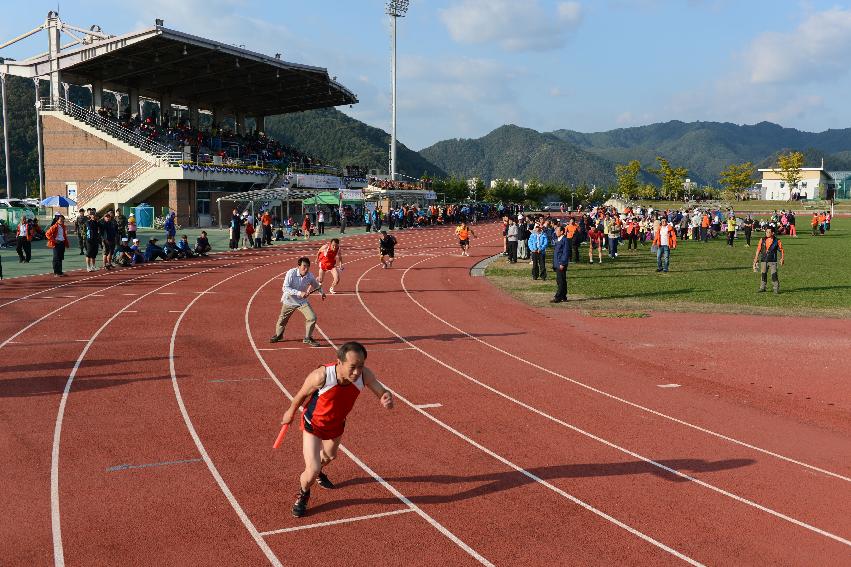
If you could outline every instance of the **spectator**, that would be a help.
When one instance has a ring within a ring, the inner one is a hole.
[[[770,271],[772,283],[774,293],[779,295],[778,251],[780,256],[779,261],[781,266],[785,264],[785,253],[781,241],[775,237],[773,228],[767,228],[765,236],[759,241],[753,264],[754,271],[757,271],[758,265],[761,278],[759,292],[765,292],[767,285],[767,276]]]
[[[49,227],[46,233],[47,243],[48,248],[53,248],[53,269],[55,277],[61,277],[65,276],[63,269],[63,262],[66,249],[70,246],[68,234],[65,224],[65,217],[60,215],[56,218],[56,222]]]
[[[127,233],[127,238],[132,242],[137,236],[137,225],[135,215],[131,213],[128,218]]]
[[[546,281],[546,250],[548,246],[548,241],[546,236],[543,232],[541,226],[538,222],[528,240],[528,245],[532,258],[532,279],[536,280],[539,278]]]
[[[195,249],[195,253],[196,253],[205,258],[211,250],[211,245],[210,245],[206,231],[202,231],[200,236],[196,240]]]
[[[112,262],[112,258],[115,251],[115,246],[118,232],[117,225],[112,216],[112,212],[107,212],[104,216],[100,223],[99,229],[101,234],[103,250],[103,265],[104,269],[111,270],[113,267]]]
[[[34,231],[32,222],[28,217],[23,216],[17,227],[16,236],[17,243],[16,246],[16,251],[19,257],[19,263],[29,263],[31,259],[31,243]]]
[[[272,245],[272,217],[269,211],[263,211],[261,215],[262,237],[262,242],[267,245]]]
[[[168,260],[172,260],[180,257],[180,253],[175,240],[173,236],[168,236],[163,247],[163,252]]]
[[[237,208],[233,208],[230,224],[230,233],[229,250],[235,250],[238,248],[239,244],[242,221],[239,215]]]
[[[164,229],[166,233],[166,242],[169,238],[174,239],[176,235],[176,226],[175,217],[176,215],[174,211],[172,211],[168,214],[164,224]]]
[[[120,242],[116,249],[114,256],[114,263],[123,266],[130,266],[133,262],[133,252],[130,247],[128,239],[125,236]]]
[[[320,208],[317,214],[317,219],[318,235],[324,235],[325,231],[325,216],[324,209]]]
[[[165,260],[169,260],[165,253],[162,247],[157,244],[158,240],[157,238],[153,238],[149,240],[144,253],[144,262],[150,262],[154,261],[158,258]]]
[[[517,263],[518,243],[518,228],[514,219],[510,218],[508,221],[508,225],[506,233],[508,258],[509,263]]]
[[[86,235],[86,224],[88,219],[85,209],[78,211],[75,221],[75,231],[78,238],[79,255],[85,255]]]
[[[193,258],[194,254],[189,244],[187,235],[184,234],[178,242],[177,240],[177,247],[180,258]]]
[[[656,248],[657,260],[657,272],[668,272],[670,255],[670,250],[676,247],[676,236],[672,226],[667,224],[667,219],[664,215],[660,220],[660,227],[655,231],[653,244]]]
[[[558,303],[567,301],[567,270],[570,257],[570,243],[566,236],[564,227],[560,225],[556,229],[556,242],[554,247],[553,262],[553,269],[556,274],[557,289],[554,297],[550,303]]]
[[[139,238],[132,239],[132,244],[130,248],[133,257],[131,263],[135,265],[145,262],[145,257],[140,248],[139,243]]]
[[[97,270],[96,261],[100,247],[100,225],[96,215],[95,209],[91,208],[88,211],[88,219],[86,222],[85,244],[86,252],[86,268],[88,272],[93,272]]]

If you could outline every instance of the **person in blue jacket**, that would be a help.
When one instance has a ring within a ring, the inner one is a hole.
[[[174,239],[176,237],[176,233],[175,212],[171,211],[167,217],[164,223],[164,229],[166,232],[166,242],[170,238]]]
[[[529,237],[528,241],[528,245],[532,258],[532,276],[533,280],[541,279],[546,281],[546,252],[548,245],[548,241],[547,237],[544,233],[540,224],[536,224],[533,231]]]
[[[567,301],[567,270],[570,257],[570,241],[565,235],[565,230],[563,226],[559,225],[555,229],[556,237],[553,259],[553,270],[556,275],[557,289],[554,297],[550,303],[558,303]]]

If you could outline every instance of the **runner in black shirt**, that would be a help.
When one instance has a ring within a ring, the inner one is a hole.
[[[381,263],[383,268],[391,268],[394,260],[395,252],[394,252],[397,241],[395,237],[388,234],[386,230],[381,230],[381,237],[379,240],[379,244]]]

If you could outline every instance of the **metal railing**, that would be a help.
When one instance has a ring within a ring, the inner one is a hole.
[[[132,131],[111,120],[101,116],[87,108],[79,106],[67,100],[61,98],[54,102],[47,98],[41,98],[40,103],[40,109],[47,111],[58,111],[95,128],[125,143],[157,157],[171,153],[171,148],[158,142],[149,139],[142,135]]]

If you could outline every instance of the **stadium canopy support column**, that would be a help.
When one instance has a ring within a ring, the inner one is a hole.
[[[221,231],[223,224],[222,226],[222,222],[221,201],[217,199],[218,216],[218,220],[219,228]]]
[[[97,80],[92,82],[92,103],[95,113],[103,107],[103,85],[102,81]]]
[[[130,88],[128,91],[129,100],[128,109],[131,118],[138,116],[140,111],[139,104],[139,92],[138,88]]]
[[[236,130],[238,135],[243,136],[245,135],[245,116],[243,112],[239,112],[234,115],[236,126]]]
[[[11,180],[10,152],[8,130],[7,109],[6,86],[6,73],[0,73],[0,96],[2,96],[3,137],[4,143],[5,161],[6,191],[8,199],[12,199]]]
[[[50,99],[53,104],[57,104],[60,98],[60,75],[59,70],[60,34],[60,24],[58,12],[48,12],[47,25],[49,48],[49,57],[50,71],[49,75],[50,81]]]
[[[160,124],[164,127],[168,127],[168,121],[172,116],[172,111],[173,113],[171,98],[169,94],[163,94],[160,99],[159,103],[160,109]]]
[[[36,111],[36,123],[37,139],[38,161],[39,185],[39,197],[41,201],[45,198],[44,191],[44,179],[43,146],[41,122],[41,102],[39,98],[40,77],[34,77],[33,80],[35,88],[35,95],[36,101],[35,105]]]
[[[221,128],[222,118],[223,120],[222,110],[219,108],[214,108],[212,112],[213,114],[213,123],[216,128]]]
[[[263,115],[260,115],[255,118],[255,122],[256,122],[255,128],[256,132],[265,132],[265,118],[267,118]]]
[[[195,129],[200,130],[199,120],[200,120],[199,108],[196,104],[190,103],[188,109],[189,107],[189,116],[190,124],[191,128]]]

